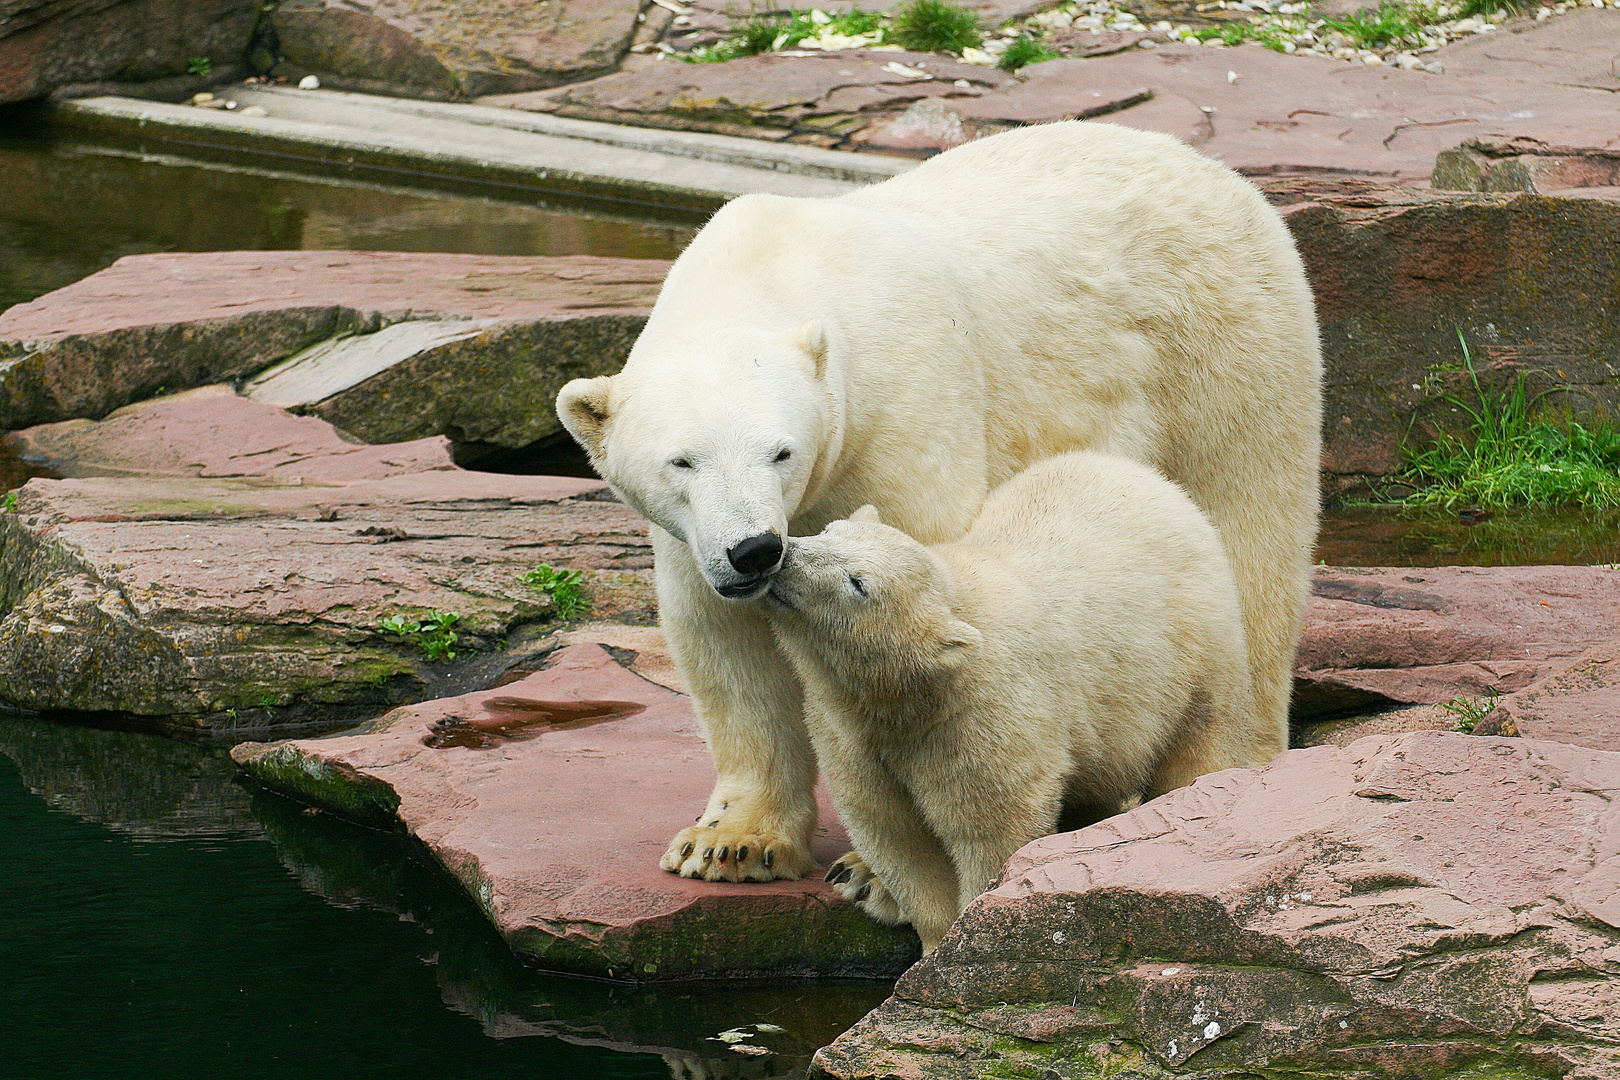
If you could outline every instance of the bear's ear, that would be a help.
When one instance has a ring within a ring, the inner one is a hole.
[[[867,503],[851,514],[847,520],[855,522],[881,523],[880,514],[873,505]]]
[[[825,327],[819,320],[810,320],[801,325],[793,334],[794,343],[812,360],[814,376],[821,378],[824,374],[828,348]]]
[[[556,406],[559,419],[570,433],[593,458],[599,451],[605,425],[609,416],[609,398],[611,378],[605,376],[588,379],[575,379],[566,384],[558,394]]]
[[[982,633],[971,625],[961,620],[952,619],[945,626],[936,660],[939,665],[947,669],[958,667],[974,658],[983,646],[984,640]]]

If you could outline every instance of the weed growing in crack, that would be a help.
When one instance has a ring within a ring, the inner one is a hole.
[[[983,40],[977,17],[972,11],[944,0],[909,0],[895,15],[890,34],[891,40],[907,49],[922,52],[946,52],[961,53],[963,49],[980,47]]]
[[[1494,689],[1488,692],[1488,696],[1484,700],[1461,698],[1454,698],[1440,706],[1458,717],[1454,730],[1466,734],[1472,734],[1479,722],[1496,708],[1499,695]]]
[[[1060,54],[1050,48],[1038,39],[1025,35],[1014,39],[1001,54],[997,61],[997,67],[1005,71],[1015,71],[1027,65],[1059,58]]]
[[[420,619],[411,619],[399,614],[384,617],[377,625],[381,632],[417,647],[432,661],[452,661],[457,655],[453,647],[458,638],[453,628],[460,620],[459,614],[431,609]]]
[[[580,586],[583,576],[580,571],[559,570],[543,563],[523,575],[522,584],[551,595],[557,618],[568,619],[589,610],[590,602],[580,594]]]

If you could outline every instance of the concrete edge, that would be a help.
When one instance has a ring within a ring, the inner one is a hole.
[[[860,155],[808,146],[776,143],[733,136],[638,127],[569,118],[496,106],[438,102],[326,90],[305,91],[283,87],[257,87],[230,88],[231,96],[286,95],[329,100],[337,104],[590,141],[627,148],[807,176],[817,176],[853,183],[876,183],[914,169],[920,161],[879,155]]]
[[[521,159],[458,149],[452,134],[460,122],[446,120],[446,139],[435,140],[391,135],[337,124],[324,124],[104,96],[53,104],[52,117],[67,127],[114,137],[158,138],[172,143],[289,159],[321,161],[418,177],[429,176],[702,214],[711,213],[733,197],[756,191],[815,196],[837,196],[855,185],[835,179],[693,158],[532,132],[552,146]],[[661,164],[677,175],[696,171],[707,182],[700,186],[652,177]],[[607,168],[599,159],[570,164],[571,149],[585,159],[608,152],[625,160]],[[703,177],[704,164],[713,172]]]

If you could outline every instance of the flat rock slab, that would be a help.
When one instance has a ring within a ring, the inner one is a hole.
[[[0,699],[21,709],[119,712],[180,728],[282,730],[373,715],[392,705],[491,684],[507,668],[546,648],[556,620],[551,596],[523,584],[520,577],[540,562],[588,571],[584,590],[604,614],[650,602],[650,548],[642,519],[605,495],[599,481],[439,470],[320,485],[282,478],[105,478],[29,481],[0,527]],[[432,662],[417,648],[379,630],[386,615],[421,616],[432,609],[460,615],[457,661]]]
[[[2,442],[29,463],[47,468],[58,477],[125,476],[228,478],[262,477],[284,483],[321,483],[383,478],[396,475],[454,469],[449,440],[437,437],[390,445],[364,445],[342,439],[330,424],[239,397],[229,385],[200,388],[123,407],[100,421],[74,420],[32,427],[6,436]]]
[[[1295,716],[1299,718],[1390,702],[1424,704],[1517,691],[1561,670],[1592,647],[1612,641],[1620,621],[1620,572],[1603,567],[1542,567],[1318,568],[1296,663]]]
[[[0,429],[78,418],[100,418],[118,407],[165,392],[246,378],[335,341],[352,342],[411,320],[461,324],[449,333],[419,337],[415,351],[394,348],[378,366],[375,352],[324,357],[320,379],[296,380],[284,372],[271,403],[299,404],[379,443],[431,436],[465,423],[468,438],[518,447],[559,430],[549,404],[563,380],[618,370],[649,311],[668,264],[660,261],[575,257],[537,258],[357,252],[227,252],[130,256],[78,283],[0,313]],[[421,380],[431,381],[432,395],[420,391]]]
[[[280,74],[318,73],[334,87],[444,99],[532,90],[610,71],[629,48],[642,4],[637,0],[558,0],[545,4],[487,0],[284,0],[270,15],[284,61],[276,70]]]
[[[1424,57],[1444,64],[1443,75],[1316,57],[1288,56],[1256,45],[1214,49],[1161,40],[1154,49],[1131,48],[1142,35],[1079,35],[1082,47],[1111,55],[1055,60],[1026,67],[1014,78],[936,57],[913,57],[904,63],[925,62],[936,78],[873,90],[860,75],[868,62],[856,51],[806,57],[764,56],[710,65],[649,64],[542,95],[554,108],[576,115],[653,125],[675,124],[707,130],[917,153],[929,147],[915,139],[899,146],[888,128],[919,98],[933,98],[957,113],[957,123],[934,125],[934,151],[1007,127],[1106,114],[1110,122],[1174,135],[1240,170],[1257,176],[1295,169],[1421,182],[1431,177],[1437,153],[1472,137],[1525,137],[1556,145],[1620,147],[1620,132],[1610,96],[1620,85],[1611,64],[1620,42],[1620,12],[1586,9],[1543,21],[1513,19],[1498,32],[1470,37]],[[871,53],[874,68],[897,54]]]
[[[670,833],[704,800],[715,776],[687,698],[626,671],[599,645],[579,644],[557,653],[548,669],[494,690],[402,708],[349,735],[274,744],[239,744],[233,758],[262,783],[353,819],[412,832],[459,879],[518,954],[545,968],[640,981],[782,975],[855,976],[894,975],[918,955],[915,934],[880,927],[837,896],[817,875],[798,882],[712,883],[679,878],[657,867]],[[849,849],[849,842],[824,801],[814,852],[823,864]],[[597,721],[554,719],[557,705],[608,713]]]
[[[0,5],[0,104],[41,97],[60,87],[112,79],[135,82],[185,76],[192,57],[211,57],[222,75],[241,72],[240,61],[258,21],[260,5],[253,0],[23,0]]]
[[[1447,1077],[1494,1075],[1610,1078],[1620,1066],[1620,755],[1555,743],[1423,732],[1287,752],[1266,769],[1224,771],[1089,829],[1040,839],[1013,856],[998,886],[971,905],[935,952],[903,975],[891,999],[818,1055],[812,1073],[843,1078],[964,1078],[1000,1075],[1238,1078],[1264,1075]]]

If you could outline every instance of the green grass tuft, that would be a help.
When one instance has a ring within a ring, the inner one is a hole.
[[[1458,717],[1454,730],[1466,734],[1472,734],[1479,723],[1496,708],[1499,694],[1493,689],[1483,701],[1456,697],[1440,706]]]
[[[1411,5],[1383,0],[1377,8],[1368,8],[1346,15],[1324,19],[1325,26],[1342,34],[1359,48],[1374,49],[1405,45],[1420,47],[1423,43],[1422,28],[1435,22],[1437,18],[1433,9],[1422,5]]]
[[[981,46],[983,40],[975,13],[945,0],[910,0],[896,13],[889,37],[896,43],[911,51],[960,53],[965,48]]]
[[[1598,510],[1620,507],[1620,430],[1606,423],[1589,429],[1574,420],[1555,424],[1534,415],[1539,396],[1529,395],[1522,373],[1507,389],[1489,388],[1482,384],[1462,332],[1457,332],[1474,398],[1473,403],[1449,394],[1442,398],[1468,414],[1472,428],[1464,438],[1443,432],[1433,445],[1419,451],[1403,445],[1407,466],[1401,479],[1423,487],[1403,501],[1412,505],[1473,505],[1492,508],[1574,506]]]
[[[16,511],[18,496],[17,490],[7,492],[4,496],[3,501],[0,501],[0,512],[8,513],[12,513]]]
[[[1025,35],[1013,40],[998,60],[997,65],[1001,70],[1012,72],[1030,64],[1038,63],[1059,58],[1059,54],[1035,38]]]
[[[826,23],[817,23],[809,11],[790,11],[784,16],[756,16],[740,24],[731,37],[712,46],[694,50],[684,58],[689,62],[719,62],[795,47],[808,38],[816,38],[826,29],[845,36],[875,34],[874,44],[882,42],[883,18],[881,14],[861,11],[858,7],[848,12],[831,15]]]
[[[524,585],[547,593],[551,596],[557,616],[562,619],[568,619],[589,610],[590,602],[580,594],[580,586],[583,576],[580,571],[558,570],[543,562],[522,576]]]
[[[188,73],[194,76],[205,77],[212,73],[213,63],[210,57],[197,56],[189,59],[187,67]]]

